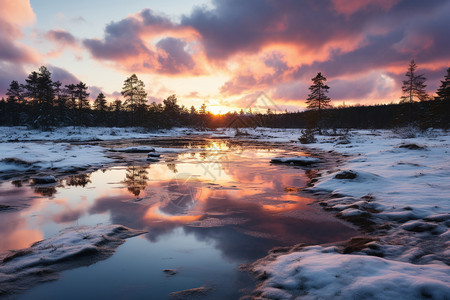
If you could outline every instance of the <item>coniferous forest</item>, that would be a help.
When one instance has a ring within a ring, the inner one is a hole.
[[[7,97],[0,100],[0,126],[14,126],[23,125],[35,128],[45,129],[61,126],[99,126],[116,127],[141,126],[151,129],[170,128],[176,126],[185,126],[200,129],[226,127],[238,128],[251,127],[296,128],[356,128],[389,128],[413,125],[422,128],[450,128],[450,67],[442,81],[436,97],[430,97],[425,91],[425,78],[423,74],[416,74],[416,63],[412,60],[409,66],[402,88],[403,94],[400,103],[362,106],[332,107],[326,94],[330,88],[325,84],[326,78],[320,72],[312,79],[313,83],[310,88],[311,93],[307,100],[308,110],[301,112],[272,113],[269,108],[265,113],[252,113],[250,106],[247,113],[243,111],[217,115],[209,113],[204,103],[198,110],[193,106],[189,108],[179,104],[176,95],[170,95],[161,103],[148,103],[144,83],[134,74],[125,80],[121,93],[123,98],[112,101],[101,92],[91,104],[89,100],[88,86],[83,82],[68,84],[63,86],[61,82],[52,80],[50,71],[44,66],[30,73],[23,84],[12,81],[6,93]]]

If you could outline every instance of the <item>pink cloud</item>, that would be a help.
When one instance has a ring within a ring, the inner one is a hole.
[[[35,51],[19,42],[17,40],[23,37],[23,33],[20,27],[30,24],[34,21],[35,17],[30,5],[29,1],[21,0],[5,0],[0,2],[0,62],[8,63],[23,63],[36,62],[40,55]]]
[[[2,0],[0,3],[0,18],[3,22],[19,26],[29,25],[35,21],[35,15],[31,7],[29,0]]]
[[[400,1],[398,0],[367,0],[363,1],[357,0],[332,0],[333,6],[338,12],[348,16],[353,14],[359,11],[367,9],[371,7],[376,9],[380,9],[384,11],[387,11]]]

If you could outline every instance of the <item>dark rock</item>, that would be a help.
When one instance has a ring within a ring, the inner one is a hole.
[[[401,148],[405,148],[411,150],[424,150],[427,148],[424,146],[420,146],[416,144],[403,144],[397,147]]]
[[[168,276],[173,276],[177,274],[179,272],[175,269],[164,269],[163,272]]]
[[[336,174],[334,178],[339,179],[355,179],[357,177],[357,173],[356,173],[352,171],[343,171],[337,174]]]

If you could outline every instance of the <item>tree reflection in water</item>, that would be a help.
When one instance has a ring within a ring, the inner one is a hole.
[[[89,183],[91,183],[90,176],[90,174],[78,174],[80,175],[75,175],[67,177],[65,180],[66,185],[69,186],[77,186],[84,187]]]
[[[127,187],[127,190],[136,197],[139,196],[140,192],[145,189],[147,185],[148,175],[147,166],[128,166],[126,172],[126,176],[124,182]]]
[[[36,186],[34,187],[34,191],[35,193],[45,197],[51,197],[57,192],[56,188],[57,187],[53,185],[49,186],[44,186],[44,185],[42,186]]]

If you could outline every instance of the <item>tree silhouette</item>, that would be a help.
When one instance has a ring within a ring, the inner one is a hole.
[[[133,113],[132,125],[142,124],[147,107],[147,94],[145,91],[145,85],[143,81],[139,80],[135,73],[125,80],[121,93],[125,99],[124,106],[126,110]]]
[[[69,100],[69,101],[68,105],[70,109],[76,109],[77,107],[76,99],[77,99],[76,85],[74,84],[67,84],[69,85],[65,85],[65,92]]]
[[[450,100],[450,66],[447,70],[447,74],[444,79],[444,81],[441,81],[441,85],[437,91],[438,98],[437,96],[436,99],[441,100]]]
[[[147,94],[145,91],[145,85],[143,81],[139,80],[135,73],[128,78],[124,82],[121,94],[124,96],[125,100],[124,107],[128,110],[132,112],[136,112],[139,108],[146,105],[147,99]]]
[[[165,116],[166,116],[168,120],[168,124],[172,126],[178,124],[178,122],[181,110],[180,106],[177,103],[177,98],[175,94],[171,95],[163,101],[164,105],[164,110],[163,112]]]
[[[89,100],[88,102],[89,93],[87,92],[88,86],[87,88],[86,84],[81,81],[75,86],[75,94],[78,100],[78,110],[80,111],[84,109],[86,109],[90,107]]]
[[[403,85],[402,88],[403,94],[401,97],[401,103],[406,103],[406,102],[410,103],[414,102],[414,99],[417,98],[421,101],[424,101],[428,99],[428,96],[425,90],[426,85],[424,84],[426,80],[423,74],[416,74],[417,65],[414,60],[411,60],[408,69],[407,73],[404,75],[408,78],[403,81]]]
[[[24,101],[23,94],[24,90],[22,86],[20,86],[18,82],[14,80],[10,83],[10,86],[7,91],[6,94],[8,96],[7,98],[7,102],[10,103],[23,103]]]
[[[315,111],[314,113],[310,113],[308,118],[307,123],[309,123],[308,127],[319,127],[319,132],[321,135],[321,129],[320,122],[322,118],[322,111],[327,108],[331,108],[330,102],[330,98],[326,95],[330,87],[324,83],[327,79],[319,72],[312,80],[314,84],[309,87],[310,93],[306,101],[308,109]]]
[[[39,67],[38,80],[38,91],[37,96],[38,104],[42,106],[43,109],[48,110],[53,107],[53,103],[55,98],[55,94],[54,87],[51,77],[51,72],[44,66]]]
[[[53,84],[51,77],[51,73],[45,66],[41,66],[38,72],[32,72],[26,80],[26,83],[24,87],[26,91],[24,96],[31,98],[34,109],[31,117],[33,121],[33,126],[43,128],[45,129],[52,125],[56,125],[56,121],[53,116],[53,108],[55,96]]]
[[[99,111],[103,112],[107,110],[107,103],[105,95],[103,93],[99,93],[99,94],[95,100],[94,103],[94,108]]]
[[[33,71],[28,76],[25,80],[26,84],[23,87],[25,91],[24,96],[29,99],[28,100],[33,102],[38,99],[39,87],[39,81],[38,77],[39,77],[37,72]]]
[[[7,97],[6,101],[9,105],[10,109],[10,114],[7,115],[5,119],[11,124],[16,125],[20,124],[19,123],[18,116],[19,118],[19,104],[23,104],[24,103],[23,92],[23,87],[16,81],[12,81],[6,93]]]
[[[313,84],[308,89],[312,92],[308,96],[306,103],[308,104],[307,108],[317,110],[320,112],[324,109],[331,107],[330,102],[330,98],[325,94],[328,93],[329,87],[324,83],[327,79],[319,72],[316,77],[312,78]]]

